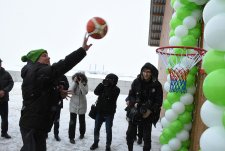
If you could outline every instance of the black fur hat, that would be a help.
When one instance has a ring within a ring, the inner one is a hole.
[[[105,79],[111,79],[112,80],[114,85],[116,85],[118,81],[118,76],[112,73],[111,73],[107,75],[106,75]]]

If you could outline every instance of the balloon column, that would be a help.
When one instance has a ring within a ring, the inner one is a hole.
[[[170,92],[170,75],[168,74],[166,83],[164,84],[164,88],[168,93],[166,98],[163,103],[163,107],[166,111],[165,112],[165,116],[161,119],[161,123],[163,127],[162,135],[161,133],[160,137],[161,151],[188,151],[190,143],[189,132],[192,126],[192,113],[194,106],[193,102],[194,100],[193,94],[194,95],[196,89],[195,82],[195,76],[198,70],[195,65],[189,72],[187,76],[186,82],[187,92],[183,93],[177,92]],[[171,6],[173,7],[174,11],[172,18],[170,22],[170,33],[169,46],[188,46],[195,47],[201,34],[201,28],[200,19],[202,18],[202,14],[203,6],[208,0],[171,0]],[[183,53],[187,53],[180,49],[175,49],[174,52],[178,54]],[[179,64],[185,68],[185,64],[182,64],[182,59]],[[168,56],[171,58],[168,60],[174,60],[173,56]],[[175,63],[173,67],[177,66]],[[170,64],[170,62],[167,63]]]
[[[225,88],[225,84],[223,81],[225,78],[225,17],[225,0],[210,0],[206,5],[203,11],[203,19],[205,23],[205,28],[204,37],[205,43],[209,49],[209,50],[206,54],[203,59],[203,67],[207,74],[208,74],[203,83],[203,92],[207,100],[203,105],[201,109],[201,118],[204,123],[208,128],[203,133],[200,138],[200,143],[201,151],[213,151],[211,150],[220,151],[225,151],[225,94],[224,92]]]

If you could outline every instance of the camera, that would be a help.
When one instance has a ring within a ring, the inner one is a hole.
[[[140,112],[141,114],[145,114],[146,113],[148,109],[146,104],[142,104],[140,107]]]
[[[78,75],[77,77],[77,81],[80,81],[81,79]]]
[[[103,83],[103,85],[107,87],[107,86],[111,86],[112,84],[112,80],[110,79],[104,79],[102,83]]]

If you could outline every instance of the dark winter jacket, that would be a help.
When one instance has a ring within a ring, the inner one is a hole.
[[[97,104],[96,103],[97,110],[100,114],[109,115],[115,114],[117,105],[116,106],[116,102],[120,92],[120,89],[116,86],[117,80],[118,82],[118,77],[116,75],[110,74],[111,77],[109,77],[109,74],[103,81],[103,83],[101,83],[95,88],[94,93],[96,95],[98,95]],[[105,84],[104,80],[107,81],[108,77],[109,78],[113,81],[114,79],[114,82],[113,83],[109,83]]]
[[[0,98],[0,103],[2,102],[9,101],[9,93],[13,87],[14,83],[14,82],[11,76],[4,68],[0,67],[0,90],[3,90],[5,93],[4,97]]]
[[[126,100],[132,101],[129,103],[132,105],[136,104],[137,102],[139,107],[143,105],[147,106],[148,110],[149,108],[152,112],[148,118],[150,121],[151,119],[154,124],[155,125],[159,119],[160,113],[161,108],[163,99],[163,91],[161,83],[157,80],[158,78],[158,71],[154,66],[149,63],[148,63],[144,65],[141,70],[141,74],[132,82],[131,89]],[[150,81],[147,81],[143,80],[141,75],[144,68],[150,69],[152,74],[152,77]]]
[[[21,111],[20,126],[24,128],[34,129],[49,132],[52,126],[54,118],[54,114],[53,107],[57,105],[58,101],[59,92],[55,83],[56,79],[57,80],[67,72],[71,69],[85,57],[86,51],[82,48],[81,48],[65,57],[65,59],[60,61],[56,63],[51,66],[37,62],[33,64],[28,64],[27,63],[28,67],[24,67],[21,75],[23,75],[22,91],[23,101],[23,106]]]

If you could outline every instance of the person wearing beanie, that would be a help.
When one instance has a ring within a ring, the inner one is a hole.
[[[156,67],[151,64],[152,63],[147,62],[142,66],[140,74],[137,77],[132,83],[131,86],[128,96],[126,99],[127,105],[126,112],[127,110],[128,128],[126,134],[126,138],[128,147],[128,151],[133,151],[133,144],[136,137],[137,131],[137,127],[139,128],[138,133],[138,135],[140,135],[144,142],[143,151],[150,151],[151,149],[151,137],[152,125],[153,123],[155,127],[157,125],[156,124],[159,119],[163,98],[163,91],[161,83],[158,80],[158,71]],[[142,140],[138,141],[138,143],[141,144]]]
[[[23,145],[20,151],[46,151],[46,140],[48,132],[50,132],[51,128],[52,128],[55,116],[55,107],[59,102],[58,96],[61,95],[63,99],[67,94],[68,91],[60,88],[56,83],[64,74],[70,70],[82,60],[86,55],[86,53],[93,44],[87,44],[89,36],[85,35],[82,47],[73,52],[68,55],[63,59],[54,64],[50,65],[50,58],[46,50],[42,49],[33,50],[28,53],[21,58],[22,61],[27,63],[22,69],[21,77],[23,78],[22,86],[22,92],[23,102],[21,111],[21,115],[19,123],[21,135],[22,135]]]
[[[0,58],[0,107],[1,125],[1,137],[3,137],[7,139],[10,139],[11,137],[8,133],[8,109],[9,93],[12,89],[14,84],[12,77],[9,72],[5,70],[2,66],[2,61]]]
[[[118,81],[118,76],[112,73],[109,73],[105,78],[95,89],[94,92],[94,94],[98,96],[96,105],[97,111],[97,112],[95,120],[94,135],[94,142],[90,148],[92,150],[94,150],[99,147],[98,146],[100,135],[100,130],[103,123],[104,122],[105,122],[106,132],[106,151],[110,151],[111,150],[110,145],[111,147],[112,137],[112,130],[114,115],[116,113],[117,101],[118,95],[119,97],[120,90],[116,85]]]

